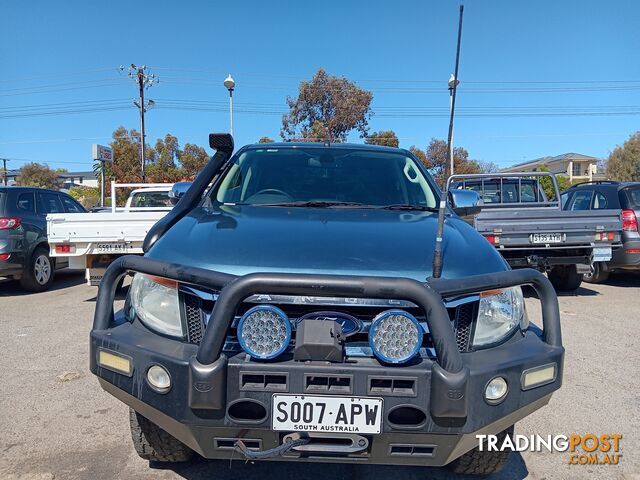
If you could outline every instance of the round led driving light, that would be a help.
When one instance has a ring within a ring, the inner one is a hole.
[[[417,319],[412,315],[402,310],[388,310],[376,316],[369,330],[369,343],[375,356],[385,363],[397,364],[407,362],[417,354],[422,343],[423,331]]]
[[[170,390],[171,384],[171,380],[169,374],[166,369],[159,365],[153,365],[148,369],[147,374],[147,380],[150,386],[155,390],[161,393],[165,393]]]
[[[485,398],[489,404],[496,404],[501,402],[505,397],[508,391],[508,386],[506,380],[502,377],[495,377],[486,384],[485,391]]]
[[[280,355],[288,347],[291,337],[291,326],[287,315],[281,310],[275,307],[267,305],[262,305],[251,308],[243,315],[238,323],[237,332],[238,340],[243,350],[256,359],[272,359]]]

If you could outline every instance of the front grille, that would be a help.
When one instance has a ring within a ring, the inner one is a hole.
[[[476,312],[476,302],[472,302],[463,304],[455,308],[454,329],[457,344],[459,351],[464,352],[469,351],[469,347],[472,323]]]
[[[210,300],[204,300],[190,292],[181,292],[184,319],[187,329],[187,342],[199,345],[203,336],[206,321],[213,308],[214,302]],[[477,310],[478,300],[460,304],[447,309],[449,314],[459,351],[468,353],[470,346],[470,340],[473,322]],[[320,310],[334,310],[330,307],[313,305],[288,304],[284,305],[277,304],[278,307],[282,308],[292,321],[306,314]],[[335,308],[336,311],[350,314],[363,321],[370,321],[385,308],[345,306]],[[367,343],[367,334],[363,332],[347,339],[347,347],[350,342]],[[424,321],[424,317],[420,317],[420,310],[414,307],[405,309],[415,315],[419,321]],[[245,303],[239,306],[237,314],[241,315],[254,304]],[[237,340],[231,331],[227,339],[228,343],[237,345]],[[431,338],[427,335],[423,347],[432,348]],[[292,344],[296,341],[294,337]]]
[[[185,320],[187,327],[187,342],[192,343],[199,344],[202,339],[204,327],[203,316],[202,303],[201,299],[194,295],[188,294],[182,294]]]

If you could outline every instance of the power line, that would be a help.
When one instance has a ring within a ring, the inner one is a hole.
[[[0,84],[5,83],[10,83],[23,82],[33,80],[67,77],[76,77],[79,75],[83,75],[93,73],[109,71],[117,71],[116,67],[110,66],[112,67],[105,67],[65,73],[34,76],[14,78],[4,78],[0,80]]]
[[[7,161],[22,163],[39,163],[46,164],[51,163],[67,165],[85,165],[92,162],[84,162],[62,161],[43,160],[33,159],[25,159],[11,158],[7,158]]]
[[[542,80],[468,80],[462,79],[465,84],[576,84],[639,83],[640,79],[622,80],[624,79],[582,80],[577,79],[571,80],[554,80],[552,81]],[[352,81],[356,82],[405,83],[410,84],[415,83],[436,84],[445,85],[444,79],[386,79],[376,78],[372,79],[347,77]],[[217,71],[213,70],[154,66],[153,69],[185,73],[183,72],[200,73],[210,76],[226,74],[226,72],[221,70]],[[268,78],[287,78],[296,80],[300,80],[300,75],[274,74],[270,74],[250,72],[238,72],[238,74],[245,77]],[[162,78],[189,78],[183,76],[177,77],[165,76],[164,74]],[[346,77],[343,75],[336,75],[339,77]]]
[[[605,84],[640,83],[640,79],[617,79],[574,79],[552,80],[471,80],[463,79],[465,84],[512,84],[516,85],[527,84],[569,85],[582,84]],[[46,79],[70,77],[110,71],[115,72],[121,69],[116,66],[99,68],[61,73],[4,79],[0,80],[0,84],[21,82]],[[446,82],[442,79],[426,79],[354,78],[343,75],[336,75],[340,77],[345,77],[355,82],[370,83],[413,84],[437,84],[442,85]],[[160,66],[150,66],[156,70],[181,73],[197,73],[206,75],[207,77],[226,74],[226,70],[213,70],[193,68],[184,68]],[[286,74],[276,74],[260,72],[248,72],[239,72],[243,77],[271,79],[276,78],[284,78],[299,81],[303,80],[300,75]],[[190,78],[183,75],[177,77],[163,76],[163,78]],[[207,78],[197,77],[206,81]]]
[[[69,138],[47,139],[38,139],[18,140],[10,141],[6,142],[0,141],[0,145],[32,144],[43,143],[47,143],[70,142],[77,141],[96,140],[111,139],[113,136],[96,136],[92,137],[85,137]]]
[[[599,107],[595,106],[578,108],[566,107],[553,107],[513,108],[509,107],[504,109],[491,108],[481,109],[482,107],[469,109],[461,107],[459,111],[459,116],[472,118],[493,117],[499,118],[518,117],[554,117],[607,116],[638,115],[640,111],[640,106]],[[68,107],[21,111],[17,109],[12,111],[0,111],[0,119],[34,118],[39,117],[80,114],[127,110],[131,108],[129,103],[118,103]],[[440,118],[448,116],[447,110],[441,107],[426,107],[421,110],[413,108],[393,107],[386,107],[373,110],[373,114],[378,117],[397,118]],[[210,104],[186,102],[164,102],[155,104],[157,109],[210,112],[225,112],[228,108],[221,104]],[[273,115],[280,116],[287,113],[287,109],[268,106],[246,106],[238,105],[235,111],[251,115]]]
[[[103,83],[108,81],[112,81],[120,77],[111,77],[103,79],[90,80],[78,82],[70,82],[62,83],[47,85],[43,85],[27,87],[21,87],[9,89],[4,89],[0,90],[0,93],[21,91],[48,88],[53,88],[71,86],[78,86],[92,84],[98,84]]]
[[[33,112],[21,114],[15,113],[14,114],[0,115],[0,119],[19,118],[29,118],[47,116],[53,116],[73,114],[91,113],[122,110],[127,110],[131,108],[130,104],[121,106],[105,107],[98,108],[76,109],[72,109],[56,111],[40,112]]]
[[[108,83],[104,83],[96,85],[89,85],[69,87],[64,88],[44,89],[37,91],[22,92],[6,93],[0,93],[0,96],[5,97],[17,96],[30,95],[41,94],[56,93],[66,91],[71,91],[85,89],[97,88],[101,88],[111,86],[115,86],[120,85],[120,82],[115,82],[109,81]]]
[[[575,133],[550,133],[528,134],[498,135],[465,135],[466,138],[495,139],[502,138],[534,138],[557,137],[563,138],[570,137],[592,137],[619,136],[628,135],[628,132],[579,132]],[[93,140],[103,140],[112,139],[112,136],[89,136],[91,137],[57,138],[23,139],[5,142],[0,141],[0,145],[51,143],[71,142]],[[425,136],[399,136],[398,140],[424,140]],[[191,143],[197,143],[197,139],[196,141]]]
[[[8,110],[14,110],[51,107],[80,106],[88,105],[103,104],[122,102],[129,101],[129,98],[120,98],[116,99],[89,100],[68,102],[50,103],[31,105],[17,105],[12,106],[0,107],[0,112]]]
[[[463,85],[459,88],[467,94],[525,93],[572,93],[595,92],[622,92],[640,90],[640,82],[621,85],[544,87],[522,87],[506,88],[502,87],[484,88],[469,88]],[[409,94],[441,94],[446,91],[446,86],[441,88],[427,87],[371,87],[367,89],[373,92],[381,92]],[[251,89],[281,91],[292,91],[298,89],[300,85],[278,86],[271,84],[252,83],[242,83],[242,87]],[[162,82],[172,85],[200,85],[211,86],[218,84],[208,79],[190,79],[186,77],[174,81],[170,77]],[[304,85],[306,90],[335,91],[340,92],[341,90],[324,86],[318,87],[311,85]]]
[[[482,110],[488,111],[533,110],[575,110],[608,109],[638,109],[640,105],[510,105],[466,105],[458,108],[471,111]],[[129,104],[129,98],[113,98],[111,99],[102,99],[65,102],[9,106],[0,108],[0,112],[27,109],[42,109],[74,107],[89,107],[96,106]],[[227,102],[196,99],[187,99],[165,98],[160,97],[155,103],[170,105],[178,104],[200,106],[227,107]],[[435,105],[385,105],[373,107],[375,111],[445,111],[446,107]],[[236,105],[240,107],[281,109],[286,107],[283,103],[244,102],[237,102]]]

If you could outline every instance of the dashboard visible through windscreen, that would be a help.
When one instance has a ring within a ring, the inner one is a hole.
[[[436,206],[436,192],[413,158],[402,153],[361,149],[321,147],[284,147],[276,148],[250,149],[240,153],[228,168],[212,193],[211,200],[218,204],[270,205],[306,202],[334,202],[358,204],[368,206],[413,205],[432,208]]]

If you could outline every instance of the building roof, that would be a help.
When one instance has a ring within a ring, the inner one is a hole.
[[[59,177],[64,178],[78,178],[76,177],[90,178],[94,179],[97,178],[96,174],[92,171],[83,171],[79,172],[63,172],[58,175]]]
[[[557,162],[577,160],[578,161],[593,161],[597,162],[599,159],[595,157],[577,153],[570,152],[554,156],[546,156],[524,162],[518,163],[502,169],[504,171],[514,169],[524,169],[537,166],[544,164],[549,165]]]

